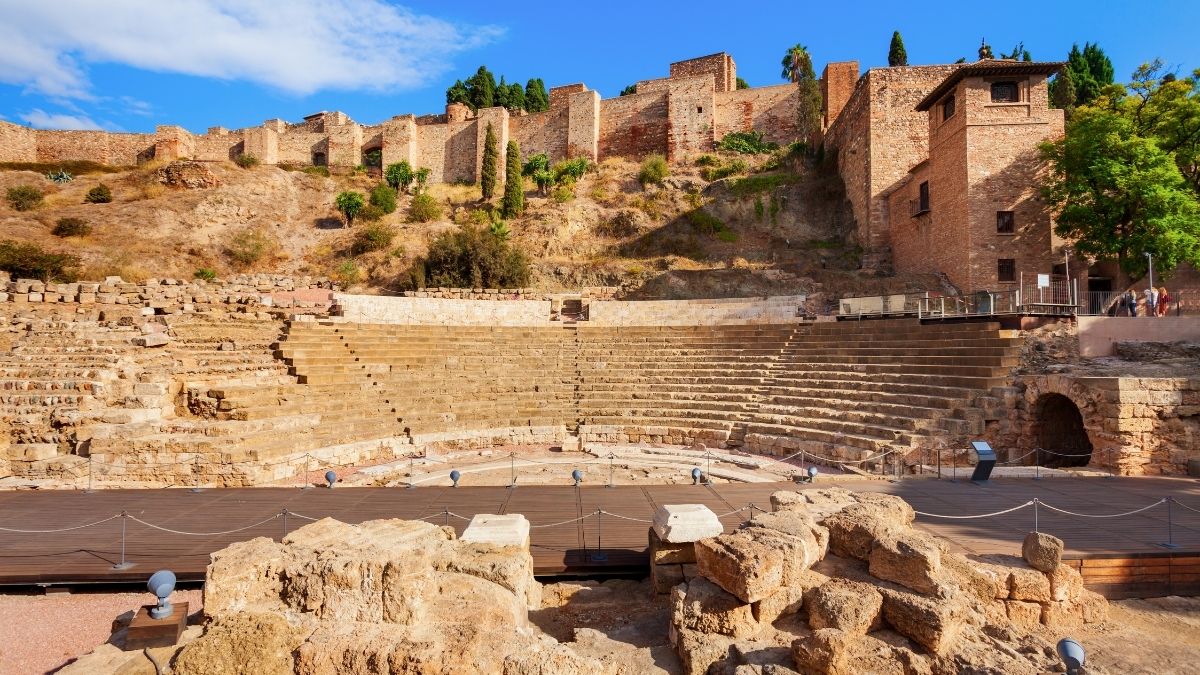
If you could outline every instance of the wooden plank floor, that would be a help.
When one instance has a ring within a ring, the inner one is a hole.
[[[298,489],[294,488],[207,489],[196,494],[186,489],[16,492],[0,492],[0,528],[48,530],[74,527],[126,512],[124,557],[134,565],[121,571],[112,568],[121,558],[121,519],[67,532],[39,533],[0,532],[0,584],[51,584],[141,581],[158,568],[172,568],[181,579],[202,579],[210,554],[234,541],[260,536],[276,538],[308,522],[301,517],[332,517],[352,523],[381,518],[423,518],[461,530],[475,513],[522,513],[531,521],[533,554],[538,575],[644,570],[647,522],[658,504],[699,503],[709,506],[730,530],[750,516],[750,505],[769,511],[769,494],[780,489],[811,489],[807,485],[765,484],[598,486],[451,487]],[[1168,519],[1165,504],[1135,515],[1116,518],[1083,518],[1038,508],[1038,528],[1064,538],[1069,559],[1193,556],[1200,551],[1200,512],[1184,508],[1200,509],[1200,481],[1162,478],[1072,479],[998,479],[982,486],[963,481],[912,479],[898,482],[822,479],[815,487],[841,486],[900,495],[919,511],[947,515],[970,515],[1004,510],[1036,498],[1049,505],[1079,513],[1103,515],[1133,510],[1170,495],[1176,502],[1171,514],[1171,539],[1179,548],[1166,550]],[[918,525],[942,536],[962,552],[1019,554],[1020,539],[1035,526],[1032,507],[1005,515],[967,520],[918,517]],[[180,533],[229,532],[198,537]],[[172,531],[154,530],[132,518]],[[598,509],[615,515],[593,516]]]

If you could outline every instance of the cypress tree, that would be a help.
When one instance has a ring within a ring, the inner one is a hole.
[[[502,215],[506,218],[515,218],[520,216],[524,209],[524,195],[521,160],[519,147],[516,141],[509,140],[506,150],[506,182],[502,204]]]
[[[1077,95],[1073,80],[1072,70],[1068,66],[1060,71],[1050,85],[1050,93],[1052,106],[1067,111],[1068,116],[1074,107]]]
[[[531,78],[527,83],[525,89],[525,109],[530,112],[541,112],[549,109],[549,98],[542,78]]]
[[[470,94],[471,104],[475,110],[483,108],[494,107],[494,102],[496,83],[493,74],[484,66],[480,66],[475,75],[467,80],[466,86]]]
[[[509,98],[510,91],[503,74],[499,83],[494,92],[494,106],[499,107],[510,108],[511,104]]]
[[[890,67],[907,66],[908,64],[906,50],[901,35],[899,31],[894,31],[889,48],[888,62]]]
[[[489,201],[494,195],[497,179],[498,142],[491,123],[488,123],[486,128],[485,143],[482,161],[480,185],[483,198]]]
[[[508,98],[508,107],[511,112],[515,112],[526,108],[526,103],[524,90],[520,84],[515,82],[509,85]]]
[[[455,82],[446,92],[446,100],[447,104],[460,103],[471,106],[470,93],[461,79]]]

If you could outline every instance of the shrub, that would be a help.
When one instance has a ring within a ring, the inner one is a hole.
[[[412,168],[410,164],[406,161],[402,161],[398,163],[389,164],[384,173],[385,180],[394,190],[406,192],[414,179]]]
[[[580,157],[575,159],[558,162],[553,166],[552,171],[554,175],[554,181],[557,183],[563,183],[568,177],[574,181],[581,179],[593,166],[590,161],[585,157]]]
[[[100,203],[111,203],[113,200],[111,189],[106,185],[101,183],[92,188],[86,193],[84,201],[87,203],[99,204]]]
[[[63,184],[73,180],[73,176],[69,173],[61,168],[60,168],[55,171],[48,172],[45,177],[56,184]]]
[[[71,254],[49,252],[34,244],[0,240],[0,270],[8,272],[14,278],[32,278],[48,281],[74,282],[78,277],[78,270],[81,264],[79,257]]]
[[[711,166],[716,166],[720,165],[720,159],[714,155],[708,154],[703,154],[696,158],[695,163],[696,166],[704,167]]]
[[[247,169],[253,168],[260,163],[258,158],[251,154],[244,153],[237,156],[235,163],[242,168]]]
[[[225,249],[225,253],[235,264],[245,267],[252,265],[260,261],[275,249],[278,244],[264,230],[253,228],[248,228],[237,233],[231,238]]]
[[[573,186],[567,185],[560,185],[553,190],[550,196],[557,203],[564,203],[573,200],[575,197]]]
[[[689,223],[698,233],[713,236],[723,241],[731,242],[736,240],[736,235],[724,222],[702,209],[694,209],[685,215]]]
[[[543,170],[539,170],[532,174],[532,178],[539,190],[544,193],[554,184],[555,180],[553,172],[547,169]]]
[[[428,222],[442,217],[442,209],[440,204],[430,195],[426,193],[422,193],[413,197],[409,207],[408,218],[409,222],[418,223]]]
[[[328,168],[324,166],[310,166],[302,168],[302,172],[309,175],[319,176],[328,178],[331,175]]]
[[[381,223],[372,223],[362,229],[357,233],[351,246],[351,253],[356,256],[362,254],[386,249],[391,245],[396,233],[392,227]]]
[[[488,227],[488,233],[502,241],[507,241],[511,235],[511,230],[504,221],[494,221]]]
[[[6,196],[7,201],[14,210],[21,211],[28,211],[38,207],[43,203],[43,194],[40,190],[33,186],[27,185],[20,185],[14,187],[8,188]]]
[[[705,167],[701,173],[705,180],[712,181],[719,180],[734,175],[744,173],[748,170],[748,164],[743,160],[739,159],[735,159],[722,165],[716,166]]]
[[[72,217],[59,218],[51,232],[54,236],[63,237],[86,236],[92,232],[92,228],[87,222],[80,218]]]
[[[474,209],[467,214],[466,218],[466,222],[477,226],[489,226],[496,221],[492,211],[488,209]]]
[[[763,133],[756,131],[747,131],[745,132],[736,132],[727,134],[717,145],[718,149],[746,154],[761,154],[774,151],[779,147],[777,143],[765,141]]]
[[[539,172],[547,172],[551,169],[548,157],[545,153],[540,153],[532,156],[524,163],[522,171],[523,175],[533,177]]]
[[[730,191],[736,197],[747,197],[771,191],[778,187],[794,183],[799,180],[799,176],[791,173],[775,173],[773,174],[761,174],[738,179],[730,184]]]
[[[344,288],[355,285],[361,280],[361,272],[357,265],[351,260],[346,260],[341,263],[335,268],[331,274],[332,279]]]
[[[194,277],[206,281],[212,281],[216,279],[217,275],[216,271],[211,268],[199,268],[194,273]]]
[[[386,214],[378,207],[371,204],[365,205],[356,217],[356,220],[367,222],[375,222],[381,220]]]
[[[391,214],[397,209],[397,191],[386,183],[381,183],[371,190],[369,201],[370,205],[374,206],[381,210],[383,214]]]
[[[521,171],[520,149],[516,141],[509,141],[506,150],[506,180],[501,210],[504,218],[517,218],[524,212],[524,183]]]
[[[427,187],[432,173],[431,168],[423,167],[418,169],[414,172],[413,177],[416,186],[415,189],[417,193],[423,193]]]
[[[659,154],[652,154],[645,159],[642,163],[638,175],[638,180],[644,186],[651,184],[660,185],[669,174],[669,168],[665,157]]]
[[[481,287],[497,288],[527,285],[531,276],[528,259],[520,250],[484,229],[466,225],[439,235],[431,242],[427,256],[413,266],[412,281],[416,286]]]
[[[348,226],[352,225],[355,218],[362,210],[365,204],[365,201],[362,194],[356,191],[343,191],[336,196],[335,201],[335,207],[344,217]]]

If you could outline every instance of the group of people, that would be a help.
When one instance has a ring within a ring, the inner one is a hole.
[[[1172,300],[1165,287],[1157,288],[1149,287],[1144,292],[1144,302],[1141,316],[1152,317],[1167,317],[1169,306]],[[1128,289],[1110,309],[1110,315],[1116,316],[1127,315],[1131,317],[1138,316],[1139,301],[1134,291]]]

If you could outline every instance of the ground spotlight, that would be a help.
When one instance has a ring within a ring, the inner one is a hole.
[[[691,476],[693,480],[693,485],[699,485],[701,480],[702,474],[701,470],[697,467],[691,470]]]
[[[450,478],[452,481],[452,487],[458,487],[458,483],[461,477],[461,473],[457,469],[450,471]]]
[[[337,481],[337,474],[332,470],[328,470],[324,476],[328,486],[328,488],[332,489]]]
[[[1058,642],[1056,650],[1065,667],[1068,675],[1079,675],[1082,671],[1083,666],[1085,662],[1085,653],[1083,647],[1073,639],[1065,638]]]
[[[176,579],[174,573],[168,570],[160,570],[153,574],[147,582],[147,589],[157,597],[158,602],[157,606],[151,609],[149,613],[153,619],[160,620],[168,618],[172,615],[173,609],[168,599],[175,587]]]
[[[583,478],[583,473],[578,469],[573,469],[571,476],[574,482],[575,486],[578,486],[582,482]]]
[[[818,468],[815,466],[808,466],[807,473],[809,482],[814,482],[819,472]]]

